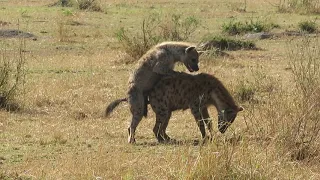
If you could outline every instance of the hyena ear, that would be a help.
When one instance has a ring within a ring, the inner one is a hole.
[[[238,112],[241,111],[245,110],[244,109],[244,108],[240,106],[239,108],[238,106]]]
[[[197,51],[199,56],[204,53],[206,52],[204,51]]]
[[[188,53],[195,49],[195,47],[194,46],[190,46],[185,49],[185,53]]]

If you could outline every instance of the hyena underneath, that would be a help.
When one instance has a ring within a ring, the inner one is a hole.
[[[173,70],[176,62],[182,62],[187,68],[191,72],[198,71],[199,54],[193,45],[189,43],[183,42],[165,42],[155,46],[139,59],[137,68],[134,70],[129,79],[128,101],[132,117],[131,123],[128,129],[129,133],[128,142],[132,143],[136,142],[134,136],[136,128],[144,115],[146,116],[147,110],[147,99],[148,93],[159,80],[164,76],[175,76],[176,72]],[[105,114],[108,115],[108,112]]]
[[[153,131],[156,137],[159,142],[169,141],[170,137],[166,134],[166,130],[172,111],[190,109],[196,121],[201,133],[202,138],[206,138],[205,123],[212,137],[212,125],[207,107],[211,105],[215,106],[218,112],[218,128],[221,133],[225,132],[229,126],[235,119],[238,112],[243,110],[243,108],[236,105],[234,100],[228,91],[218,79],[211,75],[203,73],[196,75],[192,75],[184,73],[179,73],[181,74],[173,77],[166,77],[157,83],[149,95],[149,102],[156,115],[156,122]],[[108,106],[107,111],[110,113],[121,101],[127,101],[127,98],[123,98],[115,101]]]

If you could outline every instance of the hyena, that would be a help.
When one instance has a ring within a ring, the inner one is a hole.
[[[173,70],[176,62],[182,62],[187,68],[191,72],[198,71],[199,54],[193,45],[185,42],[165,42],[155,46],[151,49],[139,59],[138,64],[136,68],[130,76],[129,80],[128,101],[132,117],[131,123],[128,129],[129,133],[128,142],[133,144],[135,141],[134,135],[137,126],[141,120],[143,116],[146,116],[147,112],[147,99],[148,93],[159,80],[164,76],[175,76],[176,72]],[[106,115],[110,114],[106,110]]]
[[[166,134],[166,130],[172,111],[190,109],[196,121],[201,133],[203,140],[206,136],[205,123],[212,137],[212,123],[208,111],[208,107],[212,105],[215,106],[218,112],[218,129],[223,134],[235,119],[238,112],[243,110],[243,108],[236,105],[234,100],[228,91],[218,79],[212,75],[203,73],[196,75],[192,75],[184,73],[179,73],[181,74],[173,77],[164,77],[157,83],[149,94],[149,102],[156,115],[156,122],[153,131],[156,137],[159,142],[169,141],[170,137]],[[114,101],[106,110],[110,113],[120,102],[129,100],[126,98],[125,98]]]

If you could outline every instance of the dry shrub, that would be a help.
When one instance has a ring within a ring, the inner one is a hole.
[[[162,17],[158,14],[152,14],[146,18],[142,21],[142,25],[140,30],[136,33],[130,32],[126,29],[122,27],[115,33],[116,37],[122,46],[125,52],[135,60],[139,59],[143,54],[153,46],[160,42],[165,41],[187,41],[199,25],[199,21],[193,17],[183,17],[180,15],[175,14],[171,15],[171,18],[167,16]]]
[[[65,10],[63,10],[61,14],[60,12],[58,15],[56,24],[58,25],[57,30],[57,38],[59,42],[74,42],[73,38],[76,36],[73,26],[80,23],[74,20],[74,12],[68,9]]]
[[[100,3],[96,0],[76,0],[77,7],[81,10],[97,11],[102,11],[102,9]]]
[[[208,146],[203,148],[202,148],[196,161],[194,167],[186,179],[215,179],[219,180],[232,179],[254,180],[261,179],[268,179],[267,174],[262,167],[260,157],[256,156],[255,152],[249,152],[250,147],[245,144],[238,145],[234,143],[226,141],[226,139],[220,139],[220,142],[216,141]]]
[[[283,169],[294,167],[287,165],[293,162],[299,164],[296,168],[302,168],[302,165],[297,162],[318,162],[320,158],[319,154],[320,144],[320,123],[319,119],[320,115],[320,50],[317,48],[320,44],[318,40],[304,39],[296,43],[290,43],[289,47],[290,51],[289,55],[293,81],[289,86],[282,86],[280,80],[270,78],[262,71],[257,72],[253,71],[251,77],[246,82],[245,91],[242,86],[234,86],[242,88],[234,90],[234,93],[247,91],[254,92],[254,96],[257,101],[247,101],[245,105],[245,111],[241,114],[244,118],[244,127],[240,132],[240,138],[228,138],[228,134],[216,137],[214,143],[201,149],[198,160],[189,175],[187,179],[272,179],[280,176],[284,178],[294,177],[296,172],[289,173]],[[298,171],[300,179],[304,179],[308,175]],[[230,139],[239,139],[236,143]]]
[[[256,67],[255,71],[254,69],[251,70],[252,75],[250,80],[242,78],[238,80],[234,90],[233,91],[235,97],[240,103],[244,103],[247,102],[252,103],[263,102],[272,95],[279,90],[280,85],[279,84],[279,80],[268,75],[267,74],[262,68]]]
[[[300,30],[300,31],[310,33],[315,33],[317,30],[317,26],[315,20],[313,21],[308,20],[310,21],[303,21],[299,22],[298,26]]]
[[[297,90],[295,91],[296,101],[294,108],[296,115],[292,119],[291,131],[287,138],[287,142],[291,142],[290,146],[293,146],[294,152],[292,155],[293,159],[301,160],[311,156],[317,156],[320,143],[318,140],[319,138],[320,125],[319,121],[320,113],[320,52],[319,48],[320,42],[317,40],[305,38],[298,43],[294,45],[290,52],[290,63]]]
[[[298,174],[300,179],[304,179],[310,175],[303,172],[303,162],[310,163],[319,161],[320,137],[320,123],[319,119],[320,115],[320,58],[319,41],[314,39],[302,39],[301,41],[288,43],[290,65],[292,72],[292,80],[289,85],[283,84],[281,79],[277,79],[270,76],[261,68],[255,68],[251,72],[253,76],[248,76],[235,84],[232,92],[241,104],[245,106],[245,111],[240,114],[244,119],[244,126],[241,130],[237,132],[230,129],[228,133],[220,136],[216,136],[213,143],[201,148],[199,155],[192,170],[187,174],[187,179],[272,179],[280,177],[290,179]],[[298,170],[289,172],[285,169],[292,169]]]
[[[5,49],[0,49],[0,108],[5,108],[6,110],[13,111],[17,110],[19,107],[15,102],[17,95],[21,94],[23,90],[23,86],[25,82],[25,65],[26,61],[25,56],[25,42],[23,39],[19,39],[19,43],[18,45],[17,52],[13,52]]]
[[[250,104],[246,111],[247,127],[251,135],[255,137],[255,139],[262,139],[271,138],[277,147],[283,150],[282,153],[292,160],[311,160],[316,157],[319,157],[318,151],[320,143],[319,140],[320,123],[319,125],[320,109],[320,51],[317,47],[320,45],[318,41],[313,41],[309,39],[304,39],[294,45],[290,45],[290,50],[289,57],[294,81],[292,81],[291,90],[287,89],[279,88],[271,93],[265,95],[268,97],[257,105],[255,104]],[[262,78],[260,82],[264,82]]]

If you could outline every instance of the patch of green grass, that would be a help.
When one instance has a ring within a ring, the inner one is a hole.
[[[222,26],[222,31],[230,35],[245,34],[243,33],[253,32],[257,33],[258,32],[265,32],[270,31],[270,29],[279,27],[280,26],[273,23],[265,23],[264,21],[258,20],[254,21],[252,18],[250,21],[246,21],[244,22],[232,20],[227,23],[224,23]]]
[[[208,50],[213,48],[221,50],[227,50],[231,51],[245,49],[257,49],[255,43],[251,41],[238,40],[233,38],[222,36],[208,36],[204,38],[203,43],[200,44],[199,47],[202,50]]]
[[[63,9],[62,11],[63,15],[67,16],[71,16],[75,14],[71,11],[73,10],[67,9]]]
[[[300,31],[309,33],[313,33],[317,31],[317,23],[316,25],[315,21],[301,21],[298,25],[298,26],[300,30]]]

